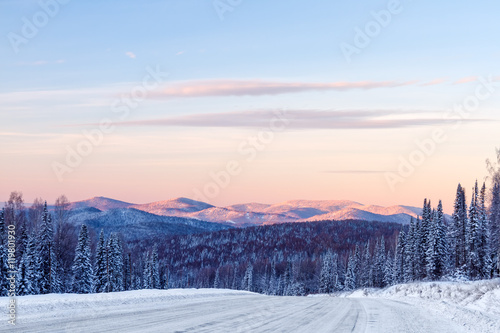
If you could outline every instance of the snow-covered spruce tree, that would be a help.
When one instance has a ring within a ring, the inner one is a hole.
[[[53,251],[52,247],[53,235],[52,218],[47,209],[47,201],[44,205],[39,232],[37,253],[38,265],[37,263],[38,279],[38,288],[40,294],[46,294],[52,292],[51,287],[52,260],[53,258],[52,251]]]
[[[23,254],[18,268],[17,275],[17,291],[18,295],[33,295],[38,293],[37,284],[39,280],[39,276],[37,271],[36,244],[35,245],[36,237],[32,234],[28,235],[24,253]]]
[[[486,186],[484,182],[480,191],[478,207],[478,219],[479,223],[478,230],[478,250],[480,270],[480,278],[484,278],[487,279],[492,277],[492,253],[490,243],[491,238],[489,222],[486,205]]]
[[[109,238],[107,252],[108,250],[109,287],[109,291],[123,291],[123,253],[120,239],[119,238],[116,233],[112,233]]]
[[[269,284],[269,273],[266,265],[266,268],[263,274],[259,275],[257,281],[257,286],[256,288],[257,292],[262,293],[267,293],[268,288]],[[220,286],[222,284],[223,286],[223,282],[221,280],[219,283]]]
[[[418,229],[418,258],[416,267],[417,279],[422,280],[427,276],[427,250],[429,246],[430,227],[432,223],[433,213],[430,200],[424,199],[424,203],[422,215],[422,219]]]
[[[489,209],[490,233],[490,243],[492,255],[492,262],[493,276],[500,276],[500,183],[494,181],[493,186],[491,190],[491,201]]]
[[[424,275],[425,268],[423,264],[422,254],[426,252],[422,249],[424,242],[422,239],[423,235],[422,225],[422,221],[418,216],[415,224],[414,243],[414,249],[413,247],[414,255],[413,261],[414,273],[414,280],[419,280],[423,279]]]
[[[467,270],[468,276],[472,279],[476,279],[480,277],[482,269],[480,254],[480,231],[481,233],[480,218],[478,208],[479,198],[478,187],[477,180],[473,189],[470,207],[469,208],[469,225],[467,238],[468,252],[468,261]]]
[[[385,265],[386,261],[385,240],[383,236],[376,242],[375,253],[374,266],[373,271],[374,269],[373,278],[373,287],[383,287],[384,285]]]
[[[104,238],[104,234],[103,230],[101,230],[98,241],[96,251],[95,262],[94,266],[95,278],[94,284],[95,292],[99,293],[107,291],[108,281],[107,252],[106,243]]]
[[[0,213],[0,296],[7,296],[7,290],[9,289],[8,274],[9,268],[8,263],[7,240],[7,229],[5,225],[5,211],[3,207]]]
[[[290,289],[293,282],[293,278],[292,274],[291,263],[287,260],[286,267],[286,268],[282,277],[283,294],[282,295],[286,296],[290,295]]]
[[[72,292],[72,266],[74,258],[74,252],[77,241],[77,235],[73,224],[69,222],[70,210],[70,203],[66,196],[62,195],[56,199],[53,214],[53,222],[54,236],[51,248],[53,252],[60,270],[59,274],[62,285],[62,292]]]
[[[164,269],[163,273],[163,277],[162,282],[161,289],[166,289],[170,288],[170,272],[168,267],[167,265]]]
[[[428,243],[428,247],[426,253],[427,259],[426,257],[427,266],[426,264],[427,277],[432,280],[438,280],[446,274],[446,267],[448,255],[448,251],[446,235],[446,229],[444,219],[443,209],[441,200],[440,200],[436,211],[434,211],[434,216],[430,221]]]
[[[140,289],[140,278],[138,273],[137,275],[137,266],[135,262],[133,263],[132,264],[131,277],[131,281],[130,290],[136,290]]]
[[[152,289],[152,277],[151,279],[152,271],[151,263],[150,256],[151,258],[149,251],[148,251],[144,253],[144,258],[143,263],[144,261],[143,275],[142,282],[143,280],[142,288],[145,289]]]
[[[245,274],[242,281],[241,288],[242,290],[253,291],[253,265],[251,264],[249,264],[246,269]]]
[[[496,161],[487,160],[487,168],[489,172],[492,185],[491,188],[491,200],[489,208],[489,216],[490,226],[489,230],[491,251],[492,255],[492,276],[500,276],[500,149],[496,148]]]
[[[154,289],[160,289],[160,271],[159,267],[158,248],[156,244],[155,244],[152,251],[151,258],[151,287]]]
[[[371,274],[371,264],[370,245],[370,241],[368,241],[364,246],[363,252],[361,256],[360,265],[360,270],[358,274],[359,278],[359,285],[362,287],[371,287],[371,281],[372,283]]]
[[[130,253],[123,255],[123,281],[124,291],[131,290],[131,260]]]
[[[448,232],[449,234],[448,238],[450,242],[450,258],[453,264],[452,267],[455,275],[459,276],[465,274],[467,263],[468,249],[467,242],[468,228],[467,206],[465,196],[465,192],[462,186],[458,184],[454,206],[454,210]]]
[[[341,275],[337,272],[335,276],[335,285],[334,290],[337,291],[342,291],[343,289],[343,285],[340,276]],[[373,275],[370,275],[370,279],[372,276]]]
[[[403,281],[408,282],[412,281],[416,278],[415,269],[415,265],[416,259],[415,261],[416,253],[415,249],[416,247],[416,239],[415,222],[412,216],[409,227],[408,234],[406,238],[406,245],[404,249],[405,256]]]
[[[50,288],[52,293],[63,293],[64,291],[63,280],[63,271],[60,260],[56,255],[54,251],[51,251],[51,274],[50,272],[51,280],[50,278],[51,283]]]
[[[238,277],[239,273],[238,271],[238,267],[235,263],[234,265],[233,270],[233,277],[232,282],[231,289],[236,290],[240,289],[239,288],[239,281]]]
[[[348,259],[346,274],[344,282],[344,290],[352,290],[356,289],[356,273],[357,275],[356,266],[356,262],[355,255],[351,254]]]
[[[23,255],[19,264],[16,276],[16,283],[17,295],[21,296],[33,294],[31,288],[31,284],[28,278],[27,277],[27,263],[26,265],[27,259],[27,252],[26,250],[23,254]]]
[[[394,254],[390,251],[389,251],[386,256],[386,260],[384,266],[384,273],[383,282],[384,286],[392,285],[394,282],[393,276],[394,268]]]
[[[86,225],[82,224],[78,238],[78,242],[75,251],[75,256],[72,268],[73,272],[73,292],[78,293],[91,293],[93,289],[93,270],[91,262],[91,256],[90,241],[88,233],[88,229]]]
[[[217,289],[221,287],[220,274],[220,268],[217,268],[215,275],[214,281],[213,288]]]
[[[306,294],[305,287],[303,283],[299,282],[293,282],[289,288],[288,291],[288,296],[305,296]]]
[[[333,292],[335,287],[336,267],[336,261],[334,264],[334,256],[331,251],[328,251],[323,257],[321,269],[320,273],[319,286],[319,293],[329,293]]]
[[[37,249],[37,244],[36,246],[37,238],[34,232],[27,236],[25,248],[26,258],[26,278],[29,282],[29,294],[31,295],[39,293],[39,289],[38,284],[40,280],[38,268]]]
[[[369,268],[370,262],[369,264],[370,257],[369,240],[367,243],[360,245],[359,250],[359,256],[358,258],[359,264],[357,276],[358,280],[357,281],[358,286],[363,287],[367,287],[368,282],[369,278]]]
[[[277,293],[277,287],[278,279],[276,271],[276,265],[274,259],[271,264],[271,270],[269,280],[268,288],[266,294],[269,295],[276,295]]]
[[[141,262],[137,262],[137,260],[132,263],[131,276],[131,290],[137,290],[142,288],[142,279],[141,281],[142,275],[142,271]]]
[[[394,283],[400,283],[405,282],[405,277],[404,279],[405,274],[406,252],[406,233],[402,229],[398,235],[395,253],[394,260],[394,267],[392,279]]]

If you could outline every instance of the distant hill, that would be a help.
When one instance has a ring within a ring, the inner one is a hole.
[[[293,200],[275,204],[250,203],[238,204],[225,207],[217,207],[207,203],[186,198],[179,198],[143,204],[134,204],[103,197],[94,197],[94,198],[70,204],[74,208],[96,208],[102,211],[117,209],[132,209],[150,213],[155,215],[171,217],[180,217],[197,220],[227,224],[240,227],[255,225],[273,224],[277,223],[331,220],[345,220],[349,219],[369,221],[392,222],[405,224],[409,223],[411,217],[416,217],[421,214],[421,208],[399,205],[386,207],[371,205],[365,205],[357,202],[346,200]]]
[[[90,199],[85,200],[81,201],[73,202],[69,205],[71,209],[90,208],[96,208],[103,211],[106,210],[122,208],[128,208],[134,204],[121,201],[100,196],[97,196]]]
[[[84,223],[98,232],[102,229],[106,235],[112,232],[121,232],[127,240],[144,239],[148,239],[156,236],[177,235],[183,235],[215,231],[224,230],[231,227],[224,224],[207,222],[193,219],[171,216],[160,216],[132,208],[115,208],[103,211],[93,207],[79,208],[71,211],[70,221],[76,228]]]
[[[140,210],[149,212],[155,214],[159,215],[174,216],[180,216],[186,214],[193,213],[215,207],[211,205],[203,202],[202,202],[180,197],[180,198],[171,199],[171,200],[160,201],[146,204],[133,205],[130,207]]]

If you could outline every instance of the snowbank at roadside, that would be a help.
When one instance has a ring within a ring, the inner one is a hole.
[[[123,305],[135,308],[140,308],[157,307],[175,300],[199,298],[200,299],[218,297],[226,297],[246,295],[255,295],[255,293],[243,291],[236,291],[225,289],[180,289],[158,290],[140,290],[106,293],[82,294],[55,294],[20,296],[16,297],[16,310],[18,321],[25,322],[30,322],[40,320],[43,318],[71,317],[83,311],[89,312],[98,312],[104,309],[111,311],[124,309]],[[0,308],[5,310],[5,319],[7,315],[8,297],[0,297]]]
[[[461,306],[473,310],[477,310],[495,314],[500,316],[500,279],[495,279],[491,280],[486,280],[463,282],[419,282],[395,285],[384,289],[360,289],[351,293],[346,297],[374,297],[397,298],[407,298],[405,297],[418,298],[424,300],[440,301]]]
[[[361,289],[348,293],[343,293],[343,297],[356,298],[367,297],[391,299],[413,304],[426,311],[433,312],[451,319],[465,326],[473,328],[475,331],[494,332],[500,332],[500,279],[494,279],[492,280],[468,281],[453,282],[449,281],[429,282],[418,282],[395,285],[384,289]]]

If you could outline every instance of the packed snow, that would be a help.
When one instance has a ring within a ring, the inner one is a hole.
[[[382,290],[366,289],[332,295],[313,295],[317,297],[287,297],[267,296],[248,292],[223,289],[192,289],[146,290],[96,294],[54,294],[17,297],[17,321],[15,327],[7,323],[7,315],[0,323],[0,331],[25,332],[325,332],[494,332],[500,332],[500,279],[486,281],[468,282],[423,282],[397,285]],[[3,296],[0,300],[1,307],[6,309],[9,299]]]
[[[443,318],[447,318],[461,325],[471,332],[500,332],[500,278],[491,280],[446,282],[419,282],[395,285],[384,289],[360,289],[350,293],[341,293],[337,296],[352,298],[372,298],[404,301],[419,308],[426,308],[431,312]]]

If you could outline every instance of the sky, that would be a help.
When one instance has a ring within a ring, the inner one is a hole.
[[[51,202],[64,193],[72,202],[100,195],[138,204],[184,196],[220,205],[248,202],[276,203],[294,199],[342,199],[387,206],[398,204],[420,206],[424,198],[443,202],[449,212],[459,181],[469,192],[475,180],[484,181],[486,176],[485,159],[495,159],[495,147],[499,147],[500,61],[498,2],[415,1],[235,0],[130,1],[0,0],[0,100],[0,201],[7,201],[10,191],[22,191],[27,203],[39,196]]]

